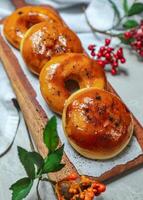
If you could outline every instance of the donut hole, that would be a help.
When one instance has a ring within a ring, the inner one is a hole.
[[[26,16],[25,15],[21,16],[18,20],[18,24],[22,25],[22,26],[27,28],[25,29],[28,29],[32,27],[34,25],[39,23],[43,21],[43,18],[39,16],[35,15],[31,15],[33,14]]]
[[[79,84],[76,80],[70,79],[66,80],[65,80],[64,84],[65,82],[65,87],[70,93],[74,93],[76,91],[80,89]]]
[[[42,22],[44,20],[42,19],[38,16],[31,16],[30,18],[29,16],[29,20],[28,18],[25,23],[27,24],[25,24],[27,29],[31,28],[33,26],[38,23]]]

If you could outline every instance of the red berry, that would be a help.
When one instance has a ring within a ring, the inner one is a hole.
[[[105,67],[105,65],[104,61],[100,60],[98,60],[98,63],[103,67]]]
[[[94,49],[91,53],[91,56],[94,57],[96,55]]]
[[[104,192],[105,192],[106,188],[106,186],[102,184],[100,184],[97,190],[99,191],[97,192],[101,192],[99,193]]]
[[[103,55],[99,52],[98,54],[97,54],[98,59],[99,58]]]
[[[118,54],[115,54],[113,55],[116,60],[120,59],[119,58]]]
[[[121,46],[118,51],[120,51],[121,54],[123,54],[123,48]]]
[[[116,61],[115,60],[112,64],[112,66],[115,67],[113,68],[118,67],[118,62]]]
[[[103,45],[102,48],[101,46],[99,51],[102,52],[106,49],[105,48]]]
[[[104,60],[104,63],[105,65],[110,63],[112,61],[108,60]]]
[[[125,39],[130,39],[132,36],[131,32],[125,32],[124,35]]]
[[[110,44],[111,40],[109,39],[105,39],[105,45],[108,46]]]
[[[108,47],[107,50],[108,53],[112,52],[114,49],[115,48]]]
[[[102,57],[105,57],[105,55],[107,52],[105,49],[102,53]]]
[[[68,180],[75,180],[79,177],[78,176],[77,174],[73,172],[74,173],[72,173],[65,178]]]
[[[120,59],[123,55],[123,50],[124,49],[120,48],[119,49],[117,52],[117,55]]]
[[[141,41],[138,41],[136,45],[136,46],[139,50],[142,46],[142,45]]]
[[[121,63],[125,63],[126,61],[126,59],[124,58],[122,58],[120,59]]]
[[[112,75],[116,75],[117,74],[117,70],[114,68],[112,68],[111,73]]]
[[[88,47],[88,49],[91,50],[89,51],[94,50],[95,46],[95,45],[90,44]]]
[[[141,28],[137,30],[137,36],[142,36],[143,34],[143,32]]]
[[[110,59],[111,57],[112,56],[108,53],[105,54],[106,59]]]

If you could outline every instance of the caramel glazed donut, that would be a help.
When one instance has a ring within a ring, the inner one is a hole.
[[[54,22],[60,24],[64,24],[63,20],[60,17],[55,10],[49,7],[35,6],[27,6],[18,9],[9,16],[8,16],[4,22],[4,34],[8,41],[15,47],[19,49],[21,40],[24,36],[24,35],[29,28],[38,23],[45,21],[50,21],[51,23]]]
[[[51,57],[59,55],[65,53],[72,52],[79,53],[83,52],[83,49],[81,43],[79,39],[74,32],[70,30],[67,26],[61,25],[56,24],[58,23],[52,23],[48,22],[42,22],[35,25],[30,28],[26,33],[21,43],[21,52],[24,60],[27,66],[31,71],[37,75],[39,75],[40,72],[42,68],[51,58]]]
[[[106,81],[105,74],[103,69],[97,62],[97,61],[91,59],[84,54],[72,53],[68,53],[53,58],[44,66],[40,74],[40,86],[41,92],[45,100],[51,109],[56,112],[60,114],[62,114],[62,113],[64,106],[65,100],[71,95],[71,91],[66,87],[66,82],[69,80],[73,80],[77,82],[80,89],[81,88],[90,87],[94,87],[102,89],[106,88]]]
[[[95,159],[108,159],[113,157],[120,153],[127,145],[129,142],[133,133],[133,121],[132,117],[130,113],[125,106],[118,97],[104,90],[100,90],[95,88],[87,88],[78,91],[70,96],[66,102],[63,113],[62,121],[65,134],[73,148],[77,151],[82,155],[88,158]]]

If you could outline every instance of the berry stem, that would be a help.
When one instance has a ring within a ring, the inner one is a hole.
[[[39,177],[36,188],[38,200],[42,200],[40,196],[39,190],[39,186],[41,179]]]
[[[115,34],[107,31],[104,31],[97,29],[94,28],[89,21],[87,16],[86,13],[87,12],[83,12],[85,13],[85,17],[88,24],[91,29],[94,33],[96,32],[102,34],[107,35],[111,37],[118,37],[119,34]]]
[[[117,29],[118,27],[121,23],[127,16],[128,15],[124,15],[124,16],[120,18],[116,24],[112,27],[111,28],[110,30]]]

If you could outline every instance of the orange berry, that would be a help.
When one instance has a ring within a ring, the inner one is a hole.
[[[93,187],[92,189],[91,187],[87,189],[87,191],[92,192],[93,191]]]
[[[97,189],[93,189],[93,192],[96,193],[97,191]]]
[[[92,186],[94,189],[98,187],[99,185],[99,183],[95,182],[94,183],[93,181]]]
[[[102,184],[100,184],[97,190],[99,191],[97,192],[101,192],[100,193],[105,191],[106,190],[106,186]]]
[[[92,192],[88,192],[88,194],[92,199],[94,197],[94,193]]]
[[[84,193],[80,193],[80,199],[84,199],[85,196]]]
[[[66,179],[69,180],[73,180],[77,179],[78,175],[76,173],[72,173],[68,176],[67,177]]]
[[[73,193],[73,189],[71,187],[69,190],[69,193]]]

